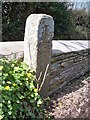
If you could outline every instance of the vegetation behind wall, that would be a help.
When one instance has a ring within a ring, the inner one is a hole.
[[[36,13],[43,13],[51,15],[54,19],[55,23],[55,34],[54,39],[74,39],[89,39],[89,29],[90,25],[89,20],[90,17],[89,16],[85,11],[85,9],[79,10],[73,10],[73,5],[72,5],[65,2],[29,2],[31,3],[27,2],[3,2],[2,5],[2,37],[3,41],[19,41],[19,40],[23,41],[24,37],[25,27],[26,18],[31,14]],[[72,6],[70,10],[69,7],[70,5]]]

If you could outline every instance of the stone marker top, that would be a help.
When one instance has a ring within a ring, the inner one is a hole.
[[[24,36],[25,43],[27,41],[32,44],[32,41],[36,43],[37,44],[38,44],[43,41],[42,40],[43,34],[42,36],[43,32],[43,31],[47,31],[49,32],[44,34],[47,34],[47,38],[49,39],[45,39],[48,41],[52,39],[54,34],[53,35],[54,31],[54,23],[53,19],[50,15],[42,14],[32,14],[27,18],[26,23],[25,32],[26,30],[25,34],[25,38]]]
[[[37,20],[38,18],[38,20],[42,18],[49,18],[53,19],[53,17],[49,15],[45,14],[31,14],[30,17],[29,15],[27,19],[31,19]],[[36,18],[37,19],[35,19],[35,18]]]

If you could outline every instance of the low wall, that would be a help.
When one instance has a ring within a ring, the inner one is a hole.
[[[53,56],[52,59],[51,75],[50,86],[50,94],[56,91],[60,88],[67,84],[70,81],[76,78],[78,78],[82,75],[83,75],[90,70],[90,67],[88,63],[90,60],[90,56],[88,56],[88,50],[82,50],[80,51],[67,53],[63,53],[60,55]]]
[[[88,41],[53,41],[52,55],[51,68],[51,72],[50,89],[49,94],[52,94],[53,93],[59,89],[65,86],[69,81],[74,80],[77,78],[78,78],[83,75],[87,72],[90,71],[90,67],[89,63],[90,59],[89,51],[90,51],[89,47],[88,43],[89,45]]]
[[[0,42],[0,58],[5,57],[10,60],[22,58],[24,57],[24,42],[22,41],[23,42],[18,41],[20,42]]]
[[[89,50],[90,51],[88,44],[88,41],[57,41],[53,40],[52,45],[52,55],[51,66],[51,70],[50,74],[51,78],[49,88],[49,94],[51,94],[53,93],[67,84],[69,81],[74,80],[82,75],[83,75],[87,72],[90,71],[90,65],[88,64],[90,60]],[[9,60],[22,58],[24,54],[24,42],[0,42],[0,58],[4,56],[8,58]]]

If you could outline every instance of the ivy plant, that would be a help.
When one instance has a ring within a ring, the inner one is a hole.
[[[31,71],[27,65],[23,62],[21,62],[18,64],[16,60],[10,61],[8,61],[5,57],[4,59],[0,59],[0,93],[1,98],[0,101],[0,119],[6,120],[15,119],[13,120],[23,119],[27,120],[27,119],[31,120],[33,119],[38,120],[39,118],[43,118],[44,120],[44,115],[45,111],[43,107],[43,99],[39,94],[35,85],[36,81],[34,80],[36,79],[35,72]]]

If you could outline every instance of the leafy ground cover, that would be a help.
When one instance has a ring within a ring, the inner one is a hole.
[[[45,112],[44,103],[44,99],[40,96],[36,87],[36,81],[35,72],[31,71],[25,63],[23,62],[18,63],[16,60],[10,61],[12,62],[8,61],[5,57],[5,59],[0,59],[0,93],[1,97],[0,98],[0,120],[2,119],[4,120],[8,120],[12,119],[17,120],[28,120],[26,119],[33,120],[33,119],[37,120],[41,118],[46,119],[47,117]]]
[[[62,118],[78,118],[89,119],[90,117],[90,113],[89,115],[90,109],[90,96],[89,92],[90,88],[90,73],[88,73],[78,79],[76,79],[69,83],[68,85],[51,96],[50,97],[50,101],[48,102],[41,97],[38,93],[38,91],[36,87],[35,74],[33,71],[29,70],[27,65],[26,64],[22,62],[18,63],[17,61],[12,61],[10,62],[6,59],[0,59],[0,104],[0,119],[7,120],[13,119],[16,120],[28,120],[26,119],[34,120],[32,119],[39,120],[41,117],[41,119],[46,120],[51,119],[49,120],[54,120]],[[47,109],[46,111],[46,107],[47,105]]]

